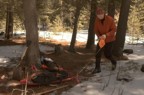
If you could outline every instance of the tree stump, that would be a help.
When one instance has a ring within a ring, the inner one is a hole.
[[[62,54],[63,50],[63,48],[61,44],[57,44],[59,45],[55,45],[55,54],[58,55]]]
[[[13,70],[13,74],[12,79],[20,81],[20,80],[24,78],[24,69],[23,71],[22,67],[17,67]]]

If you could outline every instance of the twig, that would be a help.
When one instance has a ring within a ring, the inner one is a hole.
[[[24,95],[28,94],[27,93],[27,89],[28,77],[28,71],[27,73],[26,81],[25,88],[25,94]]]
[[[28,47],[26,47],[20,59],[20,61],[17,66],[17,67],[20,66],[24,58],[24,56],[25,56],[28,49]]]
[[[19,89],[13,89],[11,95],[13,95],[14,91],[18,91],[22,92],[21,95],[24,95],[22,94],[26,91],[25,90]],[[33,95],[36,95],[34,91],[35,90],[30,89],[28,90],[27,91],[27,92],[30,91],[34,92],[33,93]]]
[[[20,89],[13,89],[11,95],[13,95],[14,91],[21,91],[22,92],[21,95],[27,95],[28,91],[32,90],[31,91],[33,92],[33,95],[35,95],[35,93],[32,89],[27,89],[28,77],[28,71],[27,73],[26,80],[25,89],[24,90]]]
[[[88,66],[91,62],[87,64],[76,74],[78,75]],[[101,48],[97,51],[96,56],[98,54],[101,49]]]
[[[60,89],[68,87],[68,85],[63,85],[65,86],[62,86],[49,90],[44,91],[39,93],[33,94],[31,95],[41,95],[55,91]]]
[[[13,95],[14,91],[19,91],[23,92],[25,90],[17,89],[13,89],[11,95]]]
[[[84,69],[85,71],[86,67],[88,67],[88,66],[91,62],[87,64],[76,74],[79,75]]]
[[[88,66],[91,62],[87,64],[76,74],[76,79],[79,83],[79,79],[78,78],[80,73],[86,69],[87,66],[88,68]]]
[[[27,91],[32,91],[33,95],[35,95],[37,94],[33,91],[35,90],[30,89]]]

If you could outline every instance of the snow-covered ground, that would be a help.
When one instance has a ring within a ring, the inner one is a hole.
[[[11,64],[11,59],[16,59],[21,57],[23,53],[26,48],[26,46],[24,45],[16,45],[12,46],[0,46],[0,66],[6,67],[4,66],[9,66],[10,62]],[[43,52],[50,51],[54,51],[54,47],[52,47],[44,45],[39,45],[41,51]],[[19,60],[14,60],[17,61]]]
[[[83,81],[67,91],[63,92],[62,95],[144,95],[144,73],[140,71],[140,68],[144,61],[144,46],[142,45],[127,45],[126,43],[125,48],[129,48],[134,50],[134,53],[126,56],[128,56],[129,60],[125,61],[118,61],[117,69],[115,71],[111,71],[110,68],[111,68],[111,64],[108,62],[103,62],[102,67],[102,72],[98,74],[96,74],[92,77],[89,77],[87,81]],[[13,46],[0,46],[0,63],[3,64],[10,60],[8,58],[20,57],[22,54],[25,48],[25,46],[23,45],[17,45]],[[41,37],[45,37],[47,39],[52,38],[57,40],[61,40],[62,39],[68,41],[72,40],[71,39],[71,33],[62,33],[58,35],[56,35],[52,33],[47,33],[47,35],[44,31],[39,33],[39,34]],[[77,35],[77,41],[86,42],[87,36],[87,31],[83,31],[85,32],[79,32]],[[41,52],[42,51],[52,50],[55,48],[44,45],[40,45]],[[89,67],[85,69],[90,70],[94,69],[94,66],[89,66]],[[120,81],[116,80],[118,79],[122,81]]]
[[[71,41],[72,33],[73,32],[67,32],[69,31],[63,32],[59,32],[45,31],[38,31],[39,35],[39,37],[41,37],[47,40],[50,39],[54,39],[59,41],[60,40],[67,40],[65,41],[69,42]],[[126,38],[125,42],[131,44],[144,44],[144,39],[141,37],[138,38],[130,36],[127,34],[126,33]],[[85,42],[86,44],[88,35],[88,30],[80,30],[77,32],[76,41],[83,42]],[[24,37],[26,36],[26,32],[24,30],[22,31],[15,31],[14,33],[14,37]],[[2,40],[4,38],[4,34],[3,36],[0,36],[0,40]],[[97,42],[97,38],[95,35],[95,40],[96,38],[95,42]]]
[[[128,61],[118,61],[118,63],[116,71],[111,71],[110,68],[111,64],[106,62],[102,63],[106,65],[102,65],[102,72],[98,74],[96,74],[92,77],[88,78],[88,80],[86,81],[81,82],[83,83],[78,84],[69,90],[62,93],[62,95],[144,95],[144,73],[140,71],[141,65],[144,64],[144,46],[142,45],[127,45],[124,47],[129,48],[133,48],[134,52],[133,54],[127,55],[129,59]],[[94,69],[94,66],[91,66],[86,69]],[[121,79],[121,81],[116,80],[118,79]]]
[[[65,40],[69,42],[71,41],[72,33],[68,32],[61,32],[57,33],[45,31],[39,31],[39,37],[42,37],[46,39],[50,39],[61,40]],[[87,35],[88,31],[86,30],[82,31],[78,31],[77,35],[76,40],[80,42],[86,42],[87,38]]]
[[[13,46],[0,46],[0,57],[21,57],[23,52],[24,52],[24,51],[26,47],[25,45],[15,45]],[[44,52],[49,51],[53,51],[54,49],[54,48],[49,46],[43,45],[39,45],[41,51]]]
[[[67,32],[69,31],[63,32],[58,32],[44,31],[39,31],[39,37],[45,38],[46,40],[49,39],[61,40],[65,40],[69,42],[71,41],[72,33],[73,32]],[[138,38],[134,37],[128,35],[130,34],[126,34],[126,43],[135,44],[143,44],[144,43],[144,39],[141,37]],[[77,33],[76,40],[80,42],[87,42],[87,40],[88,30],[79,30]],[[18,35],[22,36],[25,36],[25,31],[17,31],[16,30],[15,35],[20,36]],[[95,38],[96,39],[97,39],[96,35]]]

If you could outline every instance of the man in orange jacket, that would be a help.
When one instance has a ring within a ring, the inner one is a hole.
[[[105,13],[103,9],[99,8],[97,8],[96,12],[96,16],[97,16],[95,21],[94,30],[94,31],[97,36],[99,40],[99,41],[96,48],[96,53],[95,58],[96,56],[95,68],[93,72],[91,73],[93,74],[102,72],[101,71],[100,64],[102,52],[103,50],[104,52],[105,57],[111,61],[112,65],[112,70],[115,70],[116,68],[116,64],[117,64],[116,60],[112,57],[112,50],[113,44],[115,40],[116,27],[114,21],[114,19],[112,17],[105,15]]]

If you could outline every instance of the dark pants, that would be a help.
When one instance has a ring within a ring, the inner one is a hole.
[[[113,43],[115,42],[108,42],[110,43],[106,43],[104,47],[102,48],[101,49],[97,43],[96,52],[96,56],[95,54],[96,60],[96,68],[100,69],[100,63],[102,54],[102,50],[103,51],[106,58],[110,60],[112,64],[116,64],[116,60],[112,57],[112,53]]]

